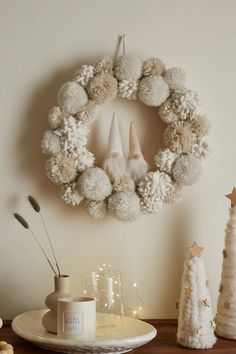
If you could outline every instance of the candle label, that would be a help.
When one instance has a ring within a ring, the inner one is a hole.
[[[83,333],[83,317],[81,313],[64,313],[63,316],[63,321],[64,325],[63,332],[67,334],[71,334],[82,335]]]

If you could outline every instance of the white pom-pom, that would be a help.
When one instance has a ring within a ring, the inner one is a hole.
[[[60,107],[56,106],[53,106],[50,110],[48,114],[48,119],[50,126],[52,129],[56,129],[60,127],[62,123],[64,118],[68,117],[69,115],[68,113],[64,112],[61,111]]]
[[[126,222],[129,221],[133,221],[135,220],[141,215],[140,202],[139,198],[135,192],[116,192],[109,198],[108,203],[108,207],[113,216],[117,218],[118,220]]]
[[[54,155],[58,154],[61,150],[61,145],[60,138],[56,135],[54,131],[49,130],[44,132],[43,137],[41,143],[42,152],[46,154],[53,155]]]
[[[103,200],[104,201],[94,201],[86,200],[86,209],[88,213],[92,218],[96,219],[100,219],[106,216],[107,212],[107,201]]]
[[[170,89],[173,90],[180,89],[184,87],[186,76],[185,70],[181,69],[183,68],[174,67],[165,71],[164,75],[163,75],[165,80],[169,86]]]
[[[91,78],[93,78],[94,74],[94,67],[90,65],[81,65],[81,66],[75,73],[73,77],[74,81],[75,81],[81,85],[85,87],[88,83]]]
[[[115,60],[114,69],[115,76],[119,81],[123,80],[127,80],[131,79],[136,80],[140,78],[142,74],[142,62],[140,58],[136,56],[134,56],[122,55]]]
[[[79,190],[77,182],[74,182],[67,184],[62,187],[62,191],[61,198],[66,202],[64,203],[69,204],[73,206],[79,205],[83,199],[84,199]]]
[[[175,161],[175,162],[172,169],[173,176],[176,182],[180,185],[188,185],[186,186],[192,185],[197,182],[200,176],[201,170],[201,166],[199,160],[196,158],[188,155],[184,155],[180,157]]]
[[[123,80],[118,83],[118,95],[123,98],[126,98],[130,100],[135,100],[137,99],[137,95],[138,81],[136,80],[131,79],[127,80]]]
[[[138,89],[138,96],[141,101],[145,104],[149,106],[159,106],[168,98],[169,94],[169,87],[165,81],[162,76],[156,75],[154,76],[148,76],[143,78],[140,82]]]
[[[86,92],[84,88],[79,84],[74,81],[70,81],[63,84],[59,90],[57,98],[58,102],[58,104],[62,110],[67,112],[70,114],[76,114],[82,106],[86,104],[88,100],[88,97]]]
[[[168,148],[164,149],[162,149],[158,152],[154,158],[156,166],[157,166],[159,170],[167,173],[170,174],[171,172],[172,165],[173,163],[179,155],[177,153],[173,152]]]
[[[100,201],[104,199],[111,194],[112,190],[112,187],[109,178],[105,172],[105,171],[99,168],[95,167],[96,168],[92,168],[88,169],[82,173],[78,180],[78,184],[80,189],[81,194],[87,199],[98,201]]]

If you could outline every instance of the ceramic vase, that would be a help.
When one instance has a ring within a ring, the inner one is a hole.
[[[55,276],[54,279],[54,292],[53,292],[46,297],[45,303],[49,311],[43,316],[42,321],[43,327],[49,332],[53,333],[57,333],[57,303],[59,298],[64,298],[71,297],[69,289],[70,285],[70,277],[67,275],[61,275],[60,277]]]

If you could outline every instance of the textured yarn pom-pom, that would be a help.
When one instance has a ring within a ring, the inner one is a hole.
[[[84,88],[79,84],[73,81],[69,81],[71,82],[64,83],[59,90],[57,98],[58,102],[58,104],[62,110],[69,113],[70,114],[76,114],[82,106],[86,104],[88,100],[87,94]]]
[[[135,220],[141,215],[140,202],[139,198],[135,192],[116,192],[109,198],[108,202],[108,206],[109,210],[114,217],[121,221],[127,222],[128,221],[133,221]]]
[[[162,76],[156,75],[154,76],[148,76],[143,78],[140,82],[138,89],[138,96],[141,101],[145,104],[149,106],[159,106],[168,98],[169,94],[169,87],[165,81]]]
[[[134,56],[122,55],[115,60],[114,66],[114,70],[115,76],[119,81],[124,80],[128,80],[130,79],[137,80],[141,77],[142,73],[142,62],[140,58],[136,56]]]

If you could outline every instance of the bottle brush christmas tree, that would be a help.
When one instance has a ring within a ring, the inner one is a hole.
[[[210,348],[216,343],[216,338],[214,334],[215,322],[213,321],[212,314],[210,293],[208,287],[209,283],[207,279],[204,261],[203,257],[201,255],[203,248],[198,246],[194,241],[192,247],[187,248],[190,250],[190,254],[186,260],[184,266],[184,272],[182,278],[181,292],[179,306],[178,330],[177,335],[177,340],[179,344],[185,347],[197,349],[205,349]]]
[[[225,247],[222,253],[223,255],[223,263],[222,268],[221,283],[219,289],[218,305],[217,309],[216,324],[216,332],[219,336],[224,337],[230,339],[236,340],[236,188],[234,188],[231,194],[225,196],[231,200],[231,206],[229,212],[229,220],[227,224],[225,235]]]

